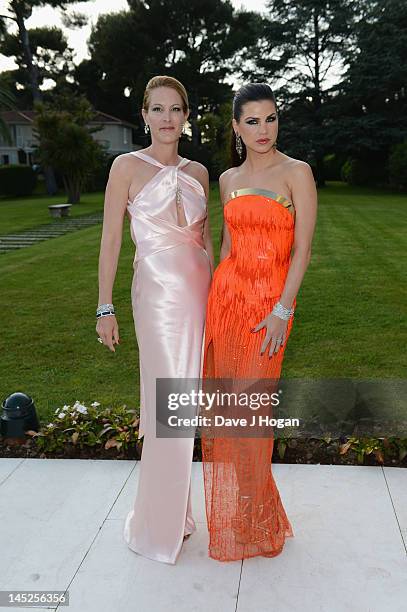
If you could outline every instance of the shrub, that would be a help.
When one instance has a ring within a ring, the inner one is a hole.
[[[407,141],[396,145],[393,147],[388,160],[389,181],[391,186],[400,190],[407,190]]]
[[[27,196],[31,195],[37,183],[37,175],[31,167],[27,165],[6,165],[4,166],[0,166],[0,194],[6,196]]]
[[[342,156],[334,153],[324,156],[324,169],[325,179],[329,181],[338,181],[342,180],[341,174],[341,170],[346,159]]]
[[[139,419],[135,411],[126,407],[127,406],[99,409],[99,402],[94,402],[88,407],[76,400],[73,406],[67,405],[56,409],[54,421],[42,427],[39,432],[31,431],[25,432],[36,441],[37,447],[45,453],[60,451],[70,444],[81,448],[114,449],[118,451],[138,447],[138,431]]]
[[[91,179],[93,174],[103,162],[104,154],[104,149],[92,136],[93,132],[98,131],[94,128],[88,128],[88,124],[93,116],[93,111],[88,101],[83,97],[78,100],[73,98],[64,101],[67,106],[72,105],[69,111],[37,103],[34,124],[34,130],[40,143],[37,152],[42,164],[51,166],[62,175],[65,189],[70,203],[76,203],[80,201],[80,196],[82,191]]]
[[[211,165],[212,161],[210,155],[210,147],[208,143],[201,144],[198,147],[194,146],[192,142],[185,140],[181,140],[179,150],[179,155],[195,161],[197,161],[204,165],[210,173],[211,169]]]
[[[363,160],[359,159],[355,159],[349,158],[343,165],[341,171],[341,179],[351,185],[365,185],[372,181],[371,173],[371,169],[368,163]]]
[[[119,154],[111,156],[104,154],[100,161],[99,165],[94,171],[91,177],[87,182],[86,187],[88,191],[105,191],[108,180],[111,167],[114,160]]]
[[[341,179],[351,185],[359,186],[366,185],[386,185],[388,181],[386,157],[383,155],[378,155],[374,157],[347,158],[341,169]]]

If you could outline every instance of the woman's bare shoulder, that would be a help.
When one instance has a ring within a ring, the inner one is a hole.
[[[312,175],[312,169],[310,165],[306,162],[302,160],[291,157],[284,154],[284,158],[282,161],[282,166],[287,174],[287,176],[299,177],[303,177],[307,176]]]
[[[209,176],[208,170],[204,165],[197,161],[191,160],[185,168],[185,172],[189,173],[192,176],[201,182],[208,180]]]
[[[233,186],[233,182],[238,173],[239,168],[235,167],[231,167],[222,173],[219,177],[219,186],[221,197],[222,202],[224,203],[227,201]]]
[[[125,153],[117,156],[113,161],[110,172],[110,176],[125,177],[129,177],[134,175],[135,171],[142,169],[143,165],[140,159],[130,153]]]
[[[239,167],[231,167],[222,173],[219,177],[219,186],[222,192],[226,193],[231,190],[231,187],[235,178],[239,172]]]
[[[238,167],[231,167],[222,173],[219,177],[219,181],[220,183],[224,183],[228,181],[234,176],[236,175],[239,169]]]
[[[310,164],[304,161],[286,156],[287,158],[285,162],[284,174],[286,182],[291,193],[291,198],[295,205],[298,213],[299,208],[304,206],[308,209],[315,206],[317,199],[316,181]]]

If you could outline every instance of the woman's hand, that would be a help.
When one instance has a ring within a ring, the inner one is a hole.
[[[97,320],[96,331],[103,342],[111,351],[115,352],[114,344],[120,344],[118,324],[115,315],[109,315],[107,316],[102,316]]]
[[[257,332],[264,327],[266,327],[266,334],[261,347],[260,354],[262,355],[266,349],[270,341],[271,341],[269,356],[270,357],[279,350],[286,340],[286,336],[288,321],[269,313],[251,332]]]

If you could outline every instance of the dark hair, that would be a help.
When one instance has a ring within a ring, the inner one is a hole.
[[[266,83],[251,83],[242,86],[234,95],[232,111],[233,117],[236,121],[240,120],[242,113],[242,108],[247,102],[265,100],[270,100],[275,104],[277,112],[276,100],[273,92],[270,86]],[[231,158],[232,166],[238,166],[242,164],[246,157],[246,148],[242,140],[242,158],[239,157],[236,148],[236,135],[232,126],[231,139]]]

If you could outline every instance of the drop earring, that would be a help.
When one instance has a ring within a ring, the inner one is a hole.
[[[144,130],[147,135],[150,131],[150,128],[148,124],[145,124],[144,126]]]
[[[236,134],[236,150],[239,156],[239,158],[242,158],[243,150],[242,141],[240,135]]]

